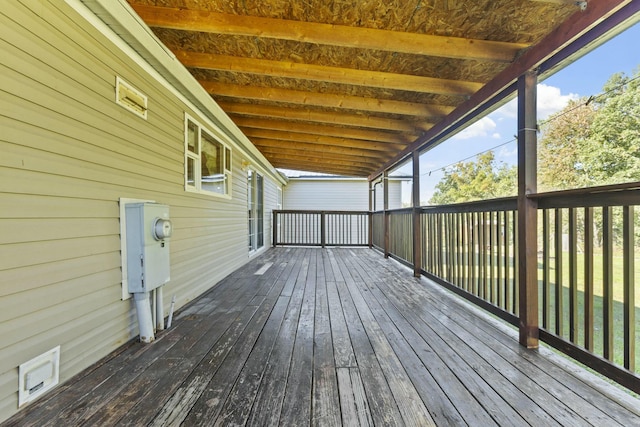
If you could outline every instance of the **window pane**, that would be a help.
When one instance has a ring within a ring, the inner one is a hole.
[[[248,174],[247,188],[248,214],[249,248],[250,251],[255,250],[256,248],[255,220],[254,215],[254,209],[255,209],[253,196],[254,190],[253,172],[249,169]]]
[[[225,166],[226,170],[231,171],[231,150],[227,148],[226,147],[225,154]]]
[[[195,186],[195,159],[188,157],[187,158],[187,185],[191,186]]]
[[[222,158],[223,146],[212,137],[206,133],[202,131],[201,164],[201,181],[203,190],[225,194],[225,175],[223,172],[223,156]]]
[[[256,208],[257,230],[257,248],[261,248],[264,244],[264,220],[263,209],[263,178],[260,174],[256,174]]]
[[[188,120],[187,137],[187,143],[189,151],[197,154],[198,152],[197,139],[197,135],[198,129],[196,125]]]

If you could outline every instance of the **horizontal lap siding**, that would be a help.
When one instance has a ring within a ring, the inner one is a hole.
[[[131,301],[121,301],[121,274],[118,201],[120,197],[152,200],[169,205],[175,230],[171,243],[171,281],[165,287],[165,309],[175,293],[178,308],[199,295],[247,261],[246,172],[241,172],[239,152],[233,152],[232,200],[184,192],[184,111],[197,118],[199,113],[191,110],[62,2],[29,2],[5,2],[0,10],[0,162],[0,398],[0,422],[17,410],[17,365],[61,344],[61,381],[65,381],[136,335],[137,324]],[[147,122],[114,103],[116,74],[147,95],[150,103]],[[270,194],[277,184],[266,180]]]

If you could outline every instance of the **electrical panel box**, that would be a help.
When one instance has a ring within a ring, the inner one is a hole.
[[[170,281],[170,239],[172,231],[172,226],[169,217],[169,206],[155,203],[130,203],[125,206],[126,220],[127,279],[129,293],[148,292]]]

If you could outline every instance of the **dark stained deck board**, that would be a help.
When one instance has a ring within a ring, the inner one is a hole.
[[[640,425],[640,401],[548,350],[530,351],[518,345],[517,332],[424,279],[414,279],[411,271],[369,249],[278,248],[266,251],[175,315],[174,326],[149,345],[130,343],[8,420],[5,425],[303,425],[331,426],[421,425]],[[260,276],[254,273],[269,262],[271,266]]]
[[[334,359],[334,353],[328,301],[326,275],[326,266],[324,262],[324,253],[318,253],[318,262],[315,303],[313,379],[312,402],[312,425],[332,427],[341,425],[341,416],[337,376]]]
[[[498,322],[486,322],[478,323],[474,312],[480,309],[474,308],[460,311],[460,304],[469,305],[456,299],[438,298],[437,294],[445,291],[437,289],[426,291],[422,288],[413,287],[404,290],[412,293],[415,305],[426,305],[438,309],[437,320],[431,319],[426,322],[431,324],[441,322],[448,330],[465,342],[475,342],[475,351],[483,354],[493,361],[497,360],[490,352],[495,352],[505,359],[508,365],[517,368],[517,370],[506,369],[500,372],[504,375],[511,375],[513,382],[527,388],[527,392],[538,398],[542,406],[551,396],[567,403],[567,408],[560,408],[560,414],[571,407],[580,409],[579,417],[600,426],[604,422],[611,423],[613,418],[623,425],[640,415],[640,408],[637,401],[617,388],[607,387],[596,389],[571,375],[565,362],[561,368],[550,362],[560,362],[566,359],[555,357],[550,359],[540,355],[538,351],[529,351],[519,346],[514,346],[510,331],[504,332],[509,327]],[[385,286],[389,291],[387,295],[393,294],[393,279],[387,277]],[[577,365],[570,363],[569,367],[581,374],[586,373]],[[535,383],[545,392],[541,393],[532,387],[530,383]],[[589,405],[589,401],[602,403],[601,407]],[[402,276],[396,283],[400,287],[404,286]],[[603,383],[598,378],[590,377],[591,382]],[[603,391],[615,400],[607,398],[603,399]],[[492,341],[497,345],[480,345]],[[451,322],[457,323],[458,327],[451,327]],[[576,416],[576,412],[570,411],[571,417]],[[435,310],[428,313],[435,316]],[[623,400],[616,402],[615,397]],[[401,290],[398,295],[404,295]],[[525,374],[526,378],[518,376]],[[456,312],[455,317],[450,314]]]

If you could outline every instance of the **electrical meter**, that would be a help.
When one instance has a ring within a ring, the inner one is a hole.
[[[170,239],[172,231],[172,226],[169,217],[169,206],[155,203],[130,203],[125,206],[126,218],[127,281],[129,293],[147,292],[165,284],[170,280]]]

